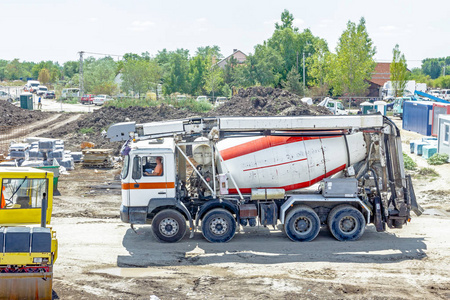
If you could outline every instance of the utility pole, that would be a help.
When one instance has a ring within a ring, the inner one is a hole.
[[[305,93],[305,53],[303,50],[303,58],[302,56],[303,64],[303,81],[304,95]]]
[[[296,55],[296,66],[297,68],[296,69],[298,74],[299,69],[298,62],[299,64],[298,57],[299,54],[297,50]]]
[[[84,85],[83,68],[83,57],[84,51],[80,51],[79,53],[80,57],[79,75],[80,75],[79,81],[80,91],[80,96],[81,98],[84,94]]]

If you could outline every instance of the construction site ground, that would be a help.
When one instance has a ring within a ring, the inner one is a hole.
[[[79,165],[72,171],[59,178],[59,189],[61,196],[55,196],[52,223],[59,241],[59,256],[54,268],[54,299],[151,299],[152,294],[161,299],[406,299],[450,299],[450,163],[439,166],[430,166],[441,175],[436,178],[413,174],[413,182],[418,201],[425,209],[424,215],[417,217],[413,214],[412,221],[401,229],[390,229],[382,233],[377,233],[373,225],[369,225],[361,239],[355,242],[338,242],[324,227],[314,241],[306,243],[296,243],[288,240],[281,227],[275,229],[262,227],[241,229],[229,243],[215,244],[207,242],[198,230],[191,240],[188,233],[180,242],[174,244],[160,243],[153,237],[150,226],[138,225],[135,233],[128,224],[122,223],[119,217],[121,198],[118,179],[119,165],[112,169],[83,168]],[[74,120],[68,115],[54,121],[64,127],[74,128],[75,123],[82,127],[84,115]],[[409,153],[408,141],[420,138],[418,134],[402,130],[405,152]],[[429,167],[424,158],[410,154],[420,167]],[[71,137],[74,133],[69,132],[64,135]],[[395,119],[397,123],[401,126],[401,120]]]

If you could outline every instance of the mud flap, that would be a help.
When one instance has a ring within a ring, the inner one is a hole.
[[[410,175],[406,175],[406,179],[407,199],[408,203],[410,206],[412,211],[418,216],[420,216],[423,212],[424,210],[417,202],[412,183],[411,177]]]
[[[385,221],[384,223],[382,219],[381,200],[378,196],[374,198],[374,224],[376,228],[377,232],[381,232],[385,231]]]
[[[52,286],[53,272],[52,272],[36,273],[0,273],[0,299],[47,299],[52,300]]]

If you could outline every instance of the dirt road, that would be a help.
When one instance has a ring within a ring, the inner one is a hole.
[[[136,234],[130,227],[119,220],[120,195],[113,189],[93,189],[89,187],[111,182],[119,170],[110,171],[79,169],[62,178],[60,184],[62,196],[56,197],[53,222],[59,238],[59,258],[55,266],[54,292],[62,299],[149,299],[152,294],[162,299],[305,299],[448,299],[450,295],[450,229],[449,189],[450,165],[439,166],[440,178],[415,178],[414,183],[419,200],[427,210],[421,217],[416,217],[404,228],[378,233],[369,225],[360,241],[347,243],[334,240],[326,229],[322,229],[318,237],[311,243],[295,243],[290,241],[280,229],[270,231],[263,227],[241,231],[227,244],[212,244],[205,241],[198,231],[192,240],[186,236],[181,242],[174,244],[158,243],[152,235],[150,226],[138,226]],[[434,197],[429,189],[442,191]],[[416,161],[424,160],[419,157],[413,157]]]

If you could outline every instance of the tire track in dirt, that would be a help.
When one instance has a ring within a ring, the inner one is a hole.
[[[62,114],[55,114],[49,118],[31,123],[30,125],[13,128],[9,134],[0,135],[0,152],[7,151],[10,143],[14,141],[21,140],[28,136],[38,136],[61,127],[80,118],[81,114],[74,114],[67,117]]]

